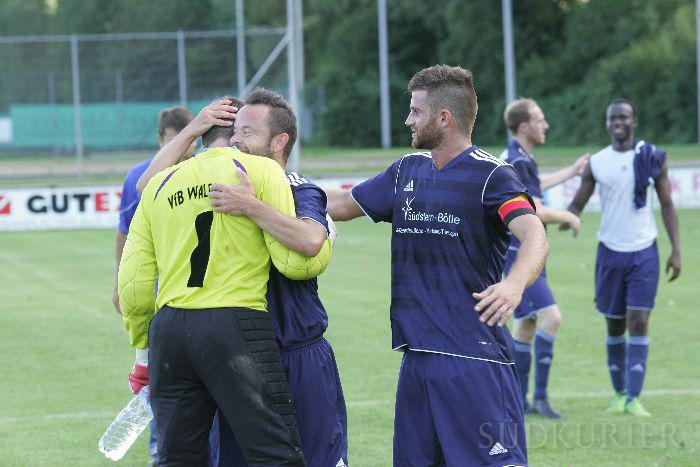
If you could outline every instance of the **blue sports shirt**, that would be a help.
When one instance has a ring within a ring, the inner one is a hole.
[[[131,221],[134,215],[140,200],[140,193],[136,190],[136,185],[140,177],[148,168],[152,159],[149,159],[138,164],[131,168],[126,177],[122,188],[120,204],[119,222],[118,231],[124,234],[128,234]]]
[[[391,319],[393,348],[432,352],[501,363],[513,363],[512,339],[506,327],[489,326],[479,321],[472,293],[479,292],[500,281],[509,240],[506,224],[514,217],[502,215],[502,205],[522,195],[528,200],[518,202],[525,207],[511,212],[515,217],[525,212],[531,213],[534,206],[512,166],[472,145],[438,171],[429,153],[412,153],[396,161],[384,172],[356,186],[352,191],[354,199],[374,222],[392,222],[392,284]]]
[[[543,193],[541,187],[538,167],[534,159],[522,146],[519,142],[513,139],[506,149],[507,156],[504,160],[512,165],[531,196],[538,198],[543,199]],[[511,235],[511,241],[510,250],[518,250],[521,242],[515,237]]]
[[[267,293],[268,310],[272,317],[276,328],[276,334],[282,350],[287,350],[321,337],[327,328],[328,322],[328,316],[319,298],[316,278],[309,280],[291,280],[279,273],[275,267],[271,264]],[[328,225],[326,217],[327,209],[327,200],[325,192],[319,187],[297,173],[293,172],[287,175],[295,202],[297,217],[301,219],[307,218],[319,223],[328,231]]]

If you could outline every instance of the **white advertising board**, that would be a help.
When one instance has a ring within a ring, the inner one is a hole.
[[[0,189],[0,231],[67,229],[92,228],[117,228],[121,186],[94,186],[89,187],[38,188],[26,189]],[[669,170],[674,202],[678,208],[700,208],[700,167],[674,167]],[[555,209],[565,209],[573,197],[580,183],[580,179],[575,178],[545,192],[546,202]],[[365,179],[360,177],[320,179],[315,180],[323,189],[349,189]],[[600,207],[598,195],[594,194],[585,211],[599,211]]]
[[[121,186],[94,186],[92,187],[73,187],[18,189],[0,190],[0,231],[100,228],[116,228],[118,221]]]

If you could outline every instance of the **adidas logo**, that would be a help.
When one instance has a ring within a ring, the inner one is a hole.
[[[303,184],[309,183],[309,180],[295,172],[291,172],[287,174],[287,178],[291,186],[297,187]]]
[[[609,366],[609,371],[611,371],[615,372],[620,371],[620,368],[615,364],[613,364]]]
[[[538,363],[549,365],[550,365],[552,361],[551,357],[547,357],[549,356],[545,357],[541,358],[543,359],[538,360]]]
[[[404,190],[406,192],[413,192],[414,190],[414,183],[412,179],[405,187]]]
[[[500,442],[496,442],[489,452],[489,455],[493,456],[496,455],[506,453],[509,451],[501,445]]]
[[[630,368],[630,371],[638,372],[642,372],[643,373],[645,371],[644,366],[640,363],[638,363],[636,364]]]
[[[341,457],[335,466],[336,467],[347,467],[347,465]]]

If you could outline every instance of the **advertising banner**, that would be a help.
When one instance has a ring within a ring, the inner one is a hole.
[[[108,228],[117,229],[121,190],[121,186],[92,186],[87,187],[34,188],[26,189],[0,189],[0,231],[100,228]],[[700,167],[674,167],[669,170],[673,198],[677,208],[700,208]],[[574,178],[545,192],[545,203],[556,209],[566,209],[580,184],[580,178]],[[324,189],[350,189],[355,185],[363,181],[365,177],[352,177],[348,178],[316,179],[315,182]],[[591,212],[600,211],[600,202],[596,192],[584,210]],[[654,206],[658,208],[658,198],[653,196]]]

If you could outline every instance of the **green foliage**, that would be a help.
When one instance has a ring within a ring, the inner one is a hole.
[[[607,102],[623,95],[633,100],[639,108],[640,136],[663,143],[694,141],[698,118],[696,109],[694,1],[690,0],[532,0],[512,2],[513,8],[518,95],[538,99],[551,125],[549,141],[555,144],[601,144],[607,141],[602,116]],[[408,105],[406,83],[419,69],[439,63],[465,66],[474,72],[480,106],[473,140],[482,145],[503,143],[506,134],[501,115],[505,102],[501,2],[493,0],[437,0],[429,2],[393,0],[388,3],[391,121],[393,141],[398,145],[408,142],[408,133],[403,124]],[[303,1],[307,103],[320,109],[315,118],[316,143],[349,146],[377,146],[380,140],[377,15],[377,0]],[[5,0],[0,11],[0,29],[4,35],[92,33],[228,29],[235,27],[234,3],[229,0],[52,0]],[[125,101],[177,100],[178,92],[176,50],[172,40],[155,43],[81,43],[83,101],[99,103],[115,99],[115,75],[123,77]],[[46,103],[49,74],[56,79],[56,103],[71,103],[69,47],[66,43],[0,46],[0,61],[9,65],[0,78],[0,112],[6,112],[10,103],[20,95],[24,103]],[[189,91],[193,99],[206,99],[231,92],[235,78],[235,39],[191,40],[187,44]],[[246,26],[284,26],[287,20],[284,0],[245,0]],[[248,40],[247,66],[249,79],[280,38]],[[260,85],[282,90],[286,89],[286,60],[283,54]]]
[[[601,0],[534,0],[526,2],[513,2],[517,66],[518,94],[539,100],[551,124],[549,141],[556,144],[602,144],[608,140],[602,118],[606,104],[613,98],[626,96],[638,104],[641,136],[663,142],[686,142],[694,140],[696,124],[694,69],[694,6],[691,0],[631,0],[624,2]],[[437,2],[392,1],[389,5],[389,35],[391,78],[392,128],[395,141],[405,141],[407,131],[401,127],[408,100],[405,91],[405,83],[418,69],[438,63],[461,65],[474,72],[480,106],[473,140],[479,144],[500,144],[506,136],[501,114],[505,103],[501,4],[490,0],[444,0]],[[317,7],[332,21],[313,21],[306,30],[309,44],[307,52],[318,65],[309,71],[315,82],[326,89],[326,107],[321,116],[324,143],[348,145],[372,145],[378,142],[378,117],[376,3],[362,2],[312,2],[309,14],[314,15]]]

